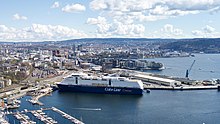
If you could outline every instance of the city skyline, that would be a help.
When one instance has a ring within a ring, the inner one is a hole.
[[[160,0],[141,0],[137,1],[133,0],[124,0],[120,1],[112,0],[104,1],[106,0],[93,0],[87,1],[73,0],[58,0],[44,1],[40,0],[36,1],[20,1],[12,0],[10,1],[1,1],[0,8],[1,6],[0,33],[0,41],[52,41],[83,38],[103,38],[107,37],[110,38],[114,37],[131,38],[216,38],[220,37],[220,25],[218,21],[220,18],[219,12],[220,8],[220,0],[186,0],[182,1],[168,0],[158,1]]]

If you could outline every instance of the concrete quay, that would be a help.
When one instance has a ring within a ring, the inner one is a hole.
[[[167,76],[163,75],[159,75],[143,72],[136,71],[132,70],[121,69],[117,69],[117,71],[121,71],[124,73],[126,72],[128,76],[135,79],[140,80],[144,83],[144,89],[159,90],[201,90],[216,89],[220,90],[220,85],[216,83],[210,82],[209,81],[207,86],[207,81],[189,80],[191,79],[185,78],[180,78]]]
[[[160,85],[157,86],[153,85],[155,86],[150,86],[144,85],[144,89],[157,90],[207,90],[216,89],[214,90],[218,89],[218,86],[217,85],[213,86],[185,86],[177,87],[163,86],[158,86]]]
[[[44,104],[40,102],[39,99],[44,96],[51,92],[52,92],[52,88],[49,87],[41,90],[40,89],[40,94],[35,97],[32,97],[32,99],[28,101],[31,102],[33,104],[43,105]]]

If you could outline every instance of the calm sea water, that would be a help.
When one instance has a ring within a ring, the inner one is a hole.
[[[63,92],[55,91],[52,96],[47,96],[39,99],[46,105],[42,107],[50,107],[54,106],[79,119],[88,124],[204,124],[215,124],[220,123],[220,93],[216,90],[192,91],[174,91],[152,90],[150,94],[145,94],[142,96],[127,96],[113,95],[95,94],[73,93],[67,93]],[[185,75],[186,68],[189,68],[194,59],[197,60],[190,74],[190,78],[197,79],[204,79],[219,78],[220,74],[219,73],[220,66],[219,66],[218,62],[220,62],[220,55],[210,54],[209,55],[203,54],[199,54],[195,57],[185,58],[164,58],[154,59],[152,60],[163,62],[167,69],[159,72],[155,71],[157,73],[174,76],[179,76],[184,77]],[[71,124],[71,122],[67,120],[62,118],[59,114],[51,111],[46,111],[51,117],[56,119],[61,124]],[[39,109],[39,106],[33,106],[25,100],[30,98],[28,97],[21,98],[22,104],[19,110],[28,109]],[[18,124],[18,122],[11,116],[7,116],[12,124]],[[39,124],[43,123],[35,118],[30,115],[29,116]]]
[[[133,96],[104,95],[93,94],[71,93],[66,93],[54,92],[53,97],[45,97],[40,100],[45,102],[49,106],[55,106],[71,114],[89,124],[204,124],[202,123],[211,124],[215,124],[220,123],[220,93],[216,90],[207,90],[203,91],[153,91],[149,94],[145,94],[141,97]]]

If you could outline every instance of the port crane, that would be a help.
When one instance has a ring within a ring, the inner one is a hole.
[[[186,70],[186,76],[184,77],[188,78],[190,72],[196,60],[194,60],[189,69]]]

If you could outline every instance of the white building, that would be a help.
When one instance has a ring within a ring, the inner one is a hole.
[[[171,79],[159,77],[152,76],[148,75],[138,74],[136,75],[134,75],[134,77],[144,81],[149,82],[155,83],[161,85],[170,86],[174,86],[181,85],[181,83],[182,82]]]

